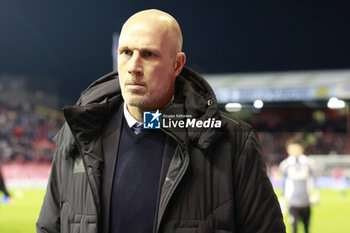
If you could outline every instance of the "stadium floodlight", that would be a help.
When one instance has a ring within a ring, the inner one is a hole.
[[[333,109],[340,109],[345,108],[345,102],[343,100],[339,100],[339,99],[335,97],[331,97],[328,102],[327,104],[328,108]]]
[[[242,109],[242,105],[239,103],[227,103],[225,106],[226,111],[231,112],[237,112],[241,110]]]
[[[255,100],[253,104],[256,109],[261,109],[262,108],[264,104],[262,100],[258,99],[259,100]]]

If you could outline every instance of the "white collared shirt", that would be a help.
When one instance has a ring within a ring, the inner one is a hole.
[[[129,127],[131,128],[136,124],[134,123],[138,122],[130,113],[127,108],[126,103],[124,100],[124,116],[126,120]]]

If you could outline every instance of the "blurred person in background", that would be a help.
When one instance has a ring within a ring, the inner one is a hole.
[[[177,21],[167,13],[157,10],[146,10],[137,13],[128,19],[123,26],[119,39],[118,58],[118,73],[114,72],[97,80],[83,93],[76,106],[70,106],[63,109],[67,122],[55,138],[57,146],[46,193],[37,225],[37,232],[135,233],[212,232],[283,233],[285,228],[278,201],[266,173],[266,167],[256,132],[247,124],[220,113],[214,92],[206,81],[194,71],[183,66],[186,58],[182,50],[182,34]],[[203,128],[199,127],[164,127],[157,130],[147,130],[142,128],[144,111],[153,111],[153,120],[158,119],[159,109],[165,115],[189,115],[196,120],[215,120],[221,122],[220,126]],[[210,57],[210,51],[206,49],[202,51]]]
[[[6,187],[5,182],[2,175],[1,168],[0,170],[0,191],[4,193],[4,195],[3,202],[6,203],[8,202],[10,197],[10,193],[8,191]]]
[[[310,219],[311,213],[311,204],[318,201],[318,193],[316,189],[316,168],[313,160],[305,155],[304,154],[304,148],[301,141],[298,139],[292,138],[287,141],[286,145],[288,157],[279,164],[280,172],[283,176],[282,187],[283,188],[282,193],[286,201],[289,208],[290,220],[292,224],[294,233],[297,233],[297,226],[299,221],[303,222],[304,229],[305,233],[309,232]]]
[[[345,197],[347,193],[347,181],[342,168],[334,168],[332,172],[332,188],[335,190],[339,191],[340,194]]]

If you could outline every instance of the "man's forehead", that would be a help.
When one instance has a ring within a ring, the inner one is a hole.
[[[123,27],[121,33],[121,35],[126,35],[138,33],[150,34],[150,35],[154,36],[159,35],[157,36],[162,36],[163,34],[167,34],[169,30],[169,26],[165,24],[161,24],[161,23],[157,21],[151,22],[153,21],[134,21],[132,22],[126,23]]]
[[[160,46],[165,39],[167,39],[167,31],[160,28],[154,27],[147,25],[143,24],[139,24],[131,27],[125,28],[122,32],[120,36],[119,46],[151,46],[155,47]]]

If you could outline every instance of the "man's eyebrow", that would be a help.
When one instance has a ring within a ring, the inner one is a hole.
[[[148,51],[148,50],[150,51],[159,52],[159,49],[155,47],[149,46],[143,46],[137,50],[144,51]],[[124,45],[126,46],[119,46],[118,50],[120,51],[127,50],[125,49],[129,50],[133,50],[133,48],[128,47],[130,46]]]
[[[152,51],[157,52],[160,50],[157,48],[149,46],[146,46],[139,49],[142,51]]]
[[[118,51],[123,51],[121,50],[129,49],[129,47],[127,46],[119,46]]]

